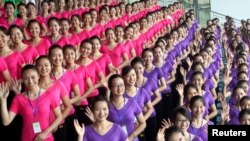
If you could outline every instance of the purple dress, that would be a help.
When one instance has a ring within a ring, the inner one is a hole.
[[[137,88],[136,93],[137,94],[133,97],[131,97],[126,93],[125,92],[124,97],[133,99],[141,108],[142,110],[143,108],[151,99],[147,91],[143,88]]]
[[[90,125],[86,127],[84,136],[83,140],[86,141],[105,141],[103,140],[112,141],[125,141],[127,137],[127,136],[120,126],[114,123],[111,128],[106,134],[102,135],[101,135],[97,132],[96,132],[92,126],[93,125]]]
[[[208,115],[212,105],[216,103],[215,102],[212,95],[209,91],[205,91],[205,93],[203,95],[204,101],[205,99],[205,105],[206,103],[205,108],[205,112],[204,116]]]
[[[210,121],[208,121],[207,124],[204,125],[199,128],[193,127],[193,126],[191,123],[188,129],[188,132],[195,135],[199,137],[204,141],[208,141],[208,134],[206,130],[208,129],[206,129],[207,127],[205,126],[210,125],[214,125],[214,123]]]
[[[203,141],[203,139],[201,137],[194,135],[194,139],[193,137],[192,141]]]
[[[230,120],[228,124],[231,125],[239,125],[240,123],[238,119],[239,112],[240,112],[238,108],[234,106],[231,106],[230,109],[229,113],[230,117]]]
[[[111,102],[110,105],[110,110],[108,118],[111,121],[120,125],[127,135],[129,135],[133,132],[135,128],[134,124],[137,116],[142,113],[142,111],[139,105],[134,100],[130,99],[128,99],[127,104],[126,102],[123,108],[118,110]],[[132,141],[138,141],[138,138],[136,138]]]

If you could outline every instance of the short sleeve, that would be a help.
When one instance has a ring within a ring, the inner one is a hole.
[[[69,70],[70,71],[71,79],[72,77],[71,84],[71,89],[72,91],[76,84],[77,86],[78,83],[77,78],[75,74],[74,72],[73,74],[73,72]]]
[[[0,62],[1,66],[0,68],[0,72],[3,72],[7,70],[8,68],[6,63],[4,59],[0,58]]]
[[[20,102],[18,97],[20,96],[15,96],[11,104],[9,112],[10,111],[14,113],[18,114],[20,110]]]
[[[60,81],[58,81],[60,90],[60,98],[62,98],[66,96],[68,96],[68,94],[66,93],[68,93],[66,88],[64,84]]]
[[[133,100],[133,104],[134,106],[133,107],[135,116],[137,116],[142,113],[142,111],[139,105]]]

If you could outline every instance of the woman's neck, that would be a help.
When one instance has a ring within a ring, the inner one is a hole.
[[[26,91],[28,95],[29,96],[34,95],[32,96],[37,96],[39,92],[40,87],[37,85],[35,87],[31,88],[27,88]]]
[[[15,47],[15,50],[20,51],[24,50],[26,47],[26,45],[24,43],[20,42],[16,43],[14,43]]]
[[[35,44],[39,42],[40,42],[41,38],[38,36],[34,36],[36,37],[33,37],[30,39],[33,44]]]
[[[11,51],[8,46],[7,44],[6,47],[1,47],[0,50],[0,56],[5,56]]]
[[[132,97],[136,95],[136,87],[132,85],[126,85],[126,91],[128,95]]]
[[[92,53],[91,56],[96,59],[97,58],[99,58],[102,54],[98,51],[96,51]]]
[[[203,121],[203,118],[201,117],[193,117],[192,122],[193,123],[197,125],[202,125]]]
[[[155,62],[156,66],[161,66],[163,63],[164,62],[163,59],[159,58],[156,58]]]
[[[59,66],[54,66],[53,68],[53,72],[55,73],[59,73],[57,72],[61,73],[64,69],[61,65]]]
[[[101,121],[97,121],[93,123],[94,127],[98,128],[99,129],[106,129],[108,124],[108,121],[107,120],[103,120]]]
[[[151,63],[147,63],[149,64],[145,64],[145,70],[151,70],[153,66],[153,64]]]
[[[116,96],[114,94],[111,100],[113,103],[120,103],[124,101],[124,97],[122,96]]]
[[[71,62],[66,64],[66,69],[74,70],[76,66],[75,62]]]

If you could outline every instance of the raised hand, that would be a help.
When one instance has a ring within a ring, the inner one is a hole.
[[[90,108],[88,106],[86,109],[85,115],[86,114],[91,121],[94,122],[95,120],[94,116]]]
[[[81,127],[77,119],[74,119],[74,126],[76,131],[79,136],[83,136],[85,132],[85,127],[83,123]]]
[[[15,92],[15,94],[19,94],[21,91],[21,80],[17,80],[11,79],[9,83],[10,87],[11,90]]]
[[[176,89],[180,96],[183,97],[184,96],[183,92],[184,94],[184,85],[182,84],[178,84],[176,87]]]
[[[174,125],[173,124],[170,120],[171,119],[164,120],[166,119],[163,119],[162,124],[162,128],[165,128],[166,129]]]
[[[180,68],[180,72],[183,77],[186,77],[187,72],[183,67],[182,65]]]
[[[225,98],[224,98],[220,100],[222,106],[221,115],[221,120],[223,125],[224,123],[225,122],[226,122],[230,120],[229,111],[230,111],[230,107],[228,103],[226,102]]]
[[[9,84],[7,83],[0,83],[0,98],[3,99],[7,99],[7,98],[9,94]]]
[[[189,67],[191,67],[193,63],[193,61],[190,61],[192,60],[188,57],[186,60],[187,63]]]
[[[156,141],[164,141],[165,140],[164,137],[165,136],[164,133],[166,128],[160,128],[158,131]]]

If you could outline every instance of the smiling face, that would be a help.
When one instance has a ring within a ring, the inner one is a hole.
[[[126,85],[131,86],[135,86],[136,80],[136,73],[134,69],[131,69],[124,77],[123,75],[124,82]]]
[[[6,47],[8,45],[9,37],[9,36],[4,33],[4,32],[0,30],[0,48]]]
[[[41,59],[37,62],[36,67],[38,71],[39,75],[44,77],[50,75],[52,66],[51,65],[50,61],[46,58],[42,58],[44,59]]]
[[[63,51],[61,49],[57,48],[54,49],[50,51],[52,52],[48,53],[50,54],[50,57],[52,65],[58,67],[58,66],[62,66],[63,60]]]
[[[37,71],[31,69],[27,69],[29,70],[24,71],[22,75],[22,81],[27,89],[31,89],[38,85],[39,76]]]
[[[110,91],[111,89],[111,94],[115,96],[122,96],[124,94],[125,90],[124,80],[121,78],[116,78],[112,80],[111,86]]]
[[[144,66],[140,63],[136,63],[133,67],[135,70],[137,76],[142,75],[143,75],[144,70]]]
[[[89,57],[89,56],[92,52],[92,44],[91,44],[87,42],[83,43],[80,47],[80,51],[81,57],[86,58],[84,57]]]
[[[66,49],[64,52],[64,58],[67,63],[71,63],[70,64],[75,62],[76,58],[76,54],[75,50],[71,49]]]
[[[92,42],[93,52],[99,52],[99,51],[101,47],[100,41],[97,39],[93,39]]]
[[[109,114],[109,112],[108,103],[105,101],[99,101],[97,102],[96,102],[94,106],[93,113],[95,120],[98,122],[106,120]]]
[[[23,38],[23,34],[19,28],[12,28],[10,33],[10,37],[13,42],[17,44],[21,42],[22,42]]]
[[[49,22],[49,28],[52,34],[58,34],[60,29],[60,25],[59,24],[56,20],[53,20]]]
[[[31,25],[30,23],[29,30],[31,37],[39,37],[40,33],[41,30],[39,25],[38,22],[33,22]]]
[[[145,65],[150,64],[153,62],[153,53],[149,51],[145,51],[147,52],[144,52],[142,57],[145,63]]]
[[[202,100],[199,99],[194,102],[192,107],[191,108],[192,116],[196,117],[197,118],[202,118],[204,114],[205,110],[205,106]]]
[[[189,127],[190,123],[189,119],[187,118],[183,115],[179,113],[176,115],[176,117],[175,121],[174,121],[176,126],[182,130],[184,132],[186,132]]]
[[[201,74],[197,75],[196,75],[192,77],[192,84],[194,84],[197,88],[201,88],[204,83],[204,80]]]

